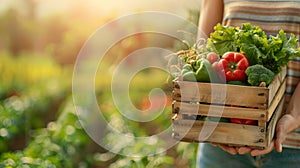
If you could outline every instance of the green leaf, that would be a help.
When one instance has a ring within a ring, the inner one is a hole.
[[[215,31],[212,33],[211,33],[210,37],[207,42],[207,47],[209,51],[213,51],[220,55],[223,55],[225,52],[230,51],[237,51],[237,46],[236,46],[234,41],[235,39],[235,33],[239,30],[234,27],[225,27],[220,24],[218,24],[214,27]]]

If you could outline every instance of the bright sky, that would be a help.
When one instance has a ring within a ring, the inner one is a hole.
[[[86,6],[91,12],[95,12],[95,14],[100,15],[105,15],[110,13],[108,12],[118,12],[118,14],[123,15],[129,14],[134,12],[150,10],[171,12],[177,14],[181,15],[185,15],[186,10],[190,8],[196,9],[200,8],[201,0],[176,0],[178,1],[172,0],[35,0],[38,4],[38,15],[41,16],[47,15],[49,13],[66,11],[73,7],[77,5],[77,8],[80,8],[80,4]],[[24,9],[24,1],[16,0],[1,0],[0,11],[7,9],[7,7],[12,5],[18,9]]]

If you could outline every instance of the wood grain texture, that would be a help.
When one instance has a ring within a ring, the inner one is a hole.
[[[178,114],[200,115],[205,116],[212,116],[228,118],[239,118],[243,119],[260,120],[265,121],[267,120],[266,113],[267,115],[267,110],[259,109],[247,108],[233,107],[218,105],[197,104],[193,104],[184,102],[174,102],[173,107],[173,113],[179,112]]]
[[[266,137],[265,132],[261,132],[264,128],[257,126],[237,124],[216,122],[205,121],[195,121],[181,120],[174,123],[173,126],[174,130],[176,130],[174,134],[175,138],[179,139],[183,138],[196,142],[209,142],[222,143],[240,145],[252,146],[261,147],[265,147]]]
[[[224,144],[228,144],[234,146],[247,146],[258,149],[262,149],[268,147],[275,133],[276,124],[281,115],[284,102],[284,94],[286,86],[285,75],[286,77],[286,69],[283,69],[283,71],[275,77],[274,81],[267,87],[242,86],[225,84],[205,83],[198,82],[176,81],[173,82],[173,99],[172,110],[174,117],[172,118],[173,124],[173,138],[186,142],[212,142]],[[228,118],[235,118],[257,120],[259,124],[255,125],[249,125],[219,122],[196,120],[199,116],[210,116]],[[290,144],[295,141],[291,135],[292,139],[285,144]]]

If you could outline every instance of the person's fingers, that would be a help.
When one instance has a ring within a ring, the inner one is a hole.
[[[237,154],[237,150],[233,147],[230,147],[227,145],[217,143],[213,143],[213,141],[211,144],[216,147],[218,146],[219,147],[223,150],[233,155]]]
[[[293,116],[287,114],[282,117],[281,118],[278,122],[276,126],[276,132],[275,147],[278,152],[282,152],[282,144],[285,140],[288,132],[293,129],[293,127],[297,121]]]
[[[225,151],[227,151],[229,153],[233,155],[237,154],[237,150],[235,148],[227,146],[228,145],[219,144],[218,146]]]
[[[256,150],[258,149],[253,150],[250,152],[251,156],[255,156],[262,155],[266,154],[270,152],[274,149],[274,141],[272,141],[269,147],[265,149],[261,150]]]
[[[243,154],[250,153],[252,149],[248,147],[241,147],[237,149],[237,150],[239,154]]]
[[[282,127],[277,127],[276,131],[276,135],[275,144],[276,151],[281,152],[282,152],[282,144],[285,139],[286,133],[280,128]]]
[[[276,146],[275,144],[276,148],[277,153],[278,152],[282,152],[282,142],[278,141],[276,141]]]

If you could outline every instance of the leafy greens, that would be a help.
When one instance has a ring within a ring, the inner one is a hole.
[[[245,54],[249,61],[250,65],[260,64],[274,72],[276,74],[280,72],[282,67],[287,65],[289,61],[296,57],[300,57],[300,48],[298,48],[298,41],[297,37],[293,34],[288,35],[281,29],[277,35],[278,36],[267,36],[265,32],[261,28],[257,26],[253,26],[249,23],[245,23],[240,27],[226,27],[219,24],[215,26],[215,30],[210,36],[207,41],[207,47],[209,51],[213,51],[221,55],[228,51],[240,52]]]

